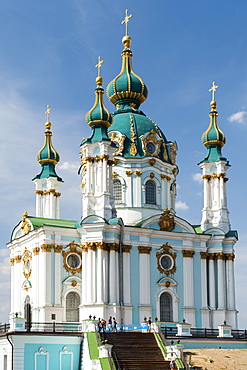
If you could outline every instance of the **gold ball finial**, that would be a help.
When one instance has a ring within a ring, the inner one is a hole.
[[[96,78],[96,82],[97,86],[102,86],[103,80],[104,79],[100,76],[97,76]]]
[[[46,131],[50,131],[51,125],[51,123],[50,122],[46,122],[45,127],[46,127]]]
[[[129,48],[132,41],[131,37],[127,35],[126,35],[122,38],[122,42],[125,48],[126,49],[128,49]]]

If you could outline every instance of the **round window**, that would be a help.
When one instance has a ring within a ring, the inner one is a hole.
[[[31,268],[31,262],[29,258],[25,261],[24,268],[25,273],[29,273]]]
[[[70,268],[75,269],[79,267],[80,267],[81,263],[81,259],[80,259],[79,255],[75,254],[76,253],[72,253],[68,255],[67,259],[67,263]]]
[[[150,141],[150,143],[149,141],[146,145],[147,150],[150,154],[154,154],[156,150],[156,147],[154,143]]]
[[[160,259],[160,263],[161,267],[165,270],[167,270],[171,269],[173,265],[173,261],[171,257],[168,255],[163,255]]]

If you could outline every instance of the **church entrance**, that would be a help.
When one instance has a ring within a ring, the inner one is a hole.
[[[24,317],[26,321],[26,326],[29,331],[31,327],[31,310],[30,297],[28,296],[27,295],[24,303]]]
[[[71,292],[67,294],[66,299],[66,321],[69,322],[79,322],[79,311],[80,299],[79,295],[75,292]]]
[[[166,292],[165,292],[161,294],[160,299],[160,321],[165,322],[169,322],[173,321],[173,317],[172,302],[172,298],[170,294]]]

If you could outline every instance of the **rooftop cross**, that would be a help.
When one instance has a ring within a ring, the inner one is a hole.
[[[47,109],[45,113],[46,115],[47,113],[47,122],[50,122],[50,113],[52,109],[51,110],[50,105],[47,105]]]
[[[128,24],[129,20],[132,16],[132,14],[128,15],[128,11],[127,8],[125,12],[126,14],[126,15],[124,19],[121,23],[122,24],[124,24],[125,22],[126,28],[126,36],[128,36]]]
[[[215,81],[214,83],[213,81],[212,86],[209,90],[210,91],[212,91],[212,101],[216,100],[215,99],[215,93],[216,89],[220,86],[215,85]]]
[[[100,70],[101,66],[104,61],[100,59],[100,55],[98,58],[98,64],[95,65],[96,68],[98,68],[98,77],[100,77]]]

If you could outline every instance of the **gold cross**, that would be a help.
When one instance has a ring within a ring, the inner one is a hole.
[[[50,105],[47,105],[47,109],[45,113],[46,115],[47,113],[47,122],[50,122],[50,113],[52,109],[51,110]]]
[[[129,20],[132,16],[132,14],[128,15],[128,11],[127,8],[125,12],[126,14],[125,19],[120,23],[123,24],[125,23],[126,27],[126,36],[128,36],[128,24]]]
[[[210,91],[212,91],[212,101],[216,100],[215,99],[215,93],[216,89],[220,86],[215,85],[215,81],[214,83],[213,81],[212,86],[209,90]]]
[[[104,61],[100,59],[100,55],[98,58],[98,64],[95,65],[96,68],[98,68],[98,76],[100,76],[100,70],[101,66]]]

